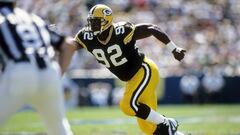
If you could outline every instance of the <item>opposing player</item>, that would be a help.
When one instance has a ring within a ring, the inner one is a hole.
[[[15,6],[15,0],[0,0],[0,53],[4,58],[4,70],[0,77],[0,125],[2,125],[9,117],[26,104],[32,105],[41,115],[44,120],[48,130],[48,135],[73,135],[69,124],[65,116],[63,100],[63,94],[61,90],[60,75],[59,66],[51,59],[54,55],[54,48],[61,50],[67,43],[63,36],[61,36],[56,33],[49,30],[42,19],[41,19],[36,15],[26,12],[16,7]]]
[[[177,131],[178,125],[177,121],[171,118],[168,118],[156,112],[157,106],[157,98],[155,90],[159,81],[159,74],[156,64],[139,52],[137,47],[135,46],[136,40],[142,39],[150,36],[154,36],[159,40],[166,44],[166,46],[170,48],[175,58],[180,61],[184,58],[185,50],[176,46],[163,31],[162,32],[158,26],[151,24],[140,24],[134,25],[131,23],[125,22],[113,23],[112,11],[108,6],[99,4],[91,8],[88,17],[88,26],[81,29],[77,34],[75,38],[75,44],[67,47],[68,53],[60,61],[61,68],[65,71],[69,63],[71,56],[74,51],[82,48],[86,49],[95,56],[98,62],[102,64],[107,68],[121,80],[126,82],[126,86],[124,96],[120,103],[121,110],[127,115],[137,117],[137,120],[140,127],[146,134],[163,135],[177,135],[182,134]]]

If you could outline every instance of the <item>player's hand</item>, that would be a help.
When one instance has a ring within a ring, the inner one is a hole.
[[[186,51],[185,49],[181,48],[177,47],[179,48],[175,48],[172,52],[172,54],[173,54],[175,59],[179,61],[180,61],[184,58]]]

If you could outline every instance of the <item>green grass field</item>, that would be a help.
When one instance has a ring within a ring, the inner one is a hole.
[[[183,132],[187,135],[240,135],[240,105],[166,105],[162,106],[159,106],[158,111],[167,116],[176,118],[180,124],[179,130]],[[68,111],[67,115],[70,121],[73,130],[76,135],[143,135],[137,127],[135,119],[125,116],[117,107],[101,108],[87,108],[83,108],[75,109]],[[38,115],[31,111],[16,113],[0,130],[0,135],[34,135],[40,135],[45,132],[45,128]]]

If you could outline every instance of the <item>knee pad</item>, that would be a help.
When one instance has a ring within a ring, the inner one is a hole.
[[[120,108],[122,111],[123,112],[127,115],[131,116],[135,116],[137,117],[145,120],[148,116],[151,110],[151,108],[145,104],[141,103],[139,103],[137,112],[136,113],[132,107],[131,107],[130,103],[128,104],[122,101],[120,103]]]
[[[136,115],[138,118],[145,119],[143,120],[147,119],[148,116],[151,110],[151,108],[145,104],[141,103],[139,103],[137,113],[136,111]]]

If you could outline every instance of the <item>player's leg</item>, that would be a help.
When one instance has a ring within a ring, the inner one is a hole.
[[[150,60],[146,58],[144,59],[145,65],[145,73],[146,75],[149,70],[150,77],[148,83],[145,87],[144,91],[142,93],[139,97],[137,102],[140,103],[139,109],[144,108],[146,109],[144,110],[149,110],[146,114],[146,116],[144,117],[139,116],[138,121],[140,128],[148,134],[155,134],[155,130],[159,130],[156,126],[167,121],[167,118],[157,112],[156,113],[157,105],[157,100],[156,89],[158,85],[160,76],[159,77],[158,69],[155,63]],[[166,125],[166,133],[162,128],[160,132],[163,135],[165,134],[168,135],[168,129]]]
[[[30,77],[30,71],[26,68],[22,68],[23,65],[16,65],[13,63],[9,63],[0,78],[0,107],[1,111],[0,112],[0,126],[12,115],[17,111],[24,105],[26,97],[28,93],[25,92],[26,89],[31,89],[34,84],[34,82],[28,82],[31,80],[25,79]],[[25,71],[28,70],[28,72]]]
[[[140,127],[144,132],[148,134],[152,134],[156,128],[156,124],[149,122],[145,120],[152,109],[152,110],[156,110],[157,106],[157,99],[156,92],[155,90],[158,84],[159,80],[159,75],[157,70],[151,68],[156,68],[157,67],[152,67],[148,64],[144,63],[142,67],[135,75],[131,80],[127,82],[126,88],[123,99],[121,101],[120,106],[121,108],[127,115],[134,116],[136,115],[138,118],[138,122]],[[160,117],[162,115],[156,114]],[[141,102],[139,102],[139,99],[141,99]]]
[[[148,85],[147,83],[143,92],[139,97],[137,102],[138,102],[147,106],[145,107],[151,110],[147,113],[150,114],[151,112],[158,116],[157,117],[151,116],[155,118],[149,118],[149,115],[144,117],[146,118],[145,119],[139,118],[137,118],[138,123],[141,129],[147,133],[150,134],[152,134],[154,130],[155,130],[157,126],[152,122],[148,122],[154,120],[155,120],[155,123],[159,123],[163,121],[164,120],[163,116],[153,111],[156,111],[157,107],[157,98],[156,89],[159,83],[159,75],[157,67],[153,62],[145,58],[144,60],[145,62],[145,67],[144,67],[146,72],[145,73],[149,71],[146,69],[149,69],[150,79],[149,77]],[[151,119],[153,120],[146,121],[147,118]]]
[[[155,89],[158,83],[159,79],[159,77],[157,67],[154,63],[146,59],[145,58],[145,62],[142,67],[136,74],[127,84],[125,93],[123,98],[120,104],[122,111],[131,116],[136,116],[140,119],[138,119],[139,125],[144,132],[148,134],[150,134],[154,133],[158,124],[162,123],[167,120],[164,116],[160,114],[155,111],[157,107],[157,100],[156,93]]]
[[[158,84],[159,80],[159,75],[157,67],[155,63],[148,59],[144,59],[145,64],[147,65],[146,68],[146,72],[148,67],[150,71],[151,69],[151,76],[148,83],[145,88],[143,92],[139,97],[138,99],[138,103],[142,104],[146,107],[141,107],[140,105],[139,109],[144,108],[146,109],[144,110],[150,110],[148,114],[143,118],[141,116],[138,119],[139,126],[147,133],[149,134],[160,135],[177,135],[176,133],[178,125],[177,121],[171,118],[167,118],[157,112],[156,113],[157,103],[156,88]],[[145,128],[148,127],[150,128]]]
[[[146,133],[151,135],[156,128],[156,124],[154,124],[145,120],[150,112],[151,110],[151,106],[155,111],[157,107],[157,99],[155,89],[158,83],[158,77],[159,79],[158,73],[154,74],[152,72],[149,66],[145,63],[134,76],[131,80],[127,82],[123,99],[121,100],[120,105],[121,110],[126,114],[130,116],[136,116],[139,118],[138,120],[140,128]],[[142,94],[147,95],[148,98],[144,99],[143,98]],[[140,97],[141,97],[142,101],[142,103],[138,102]],[[152,84],[151,88],[148,87],[151,87],[147,85],[150,83]]]
[[[138,102],[148,106],[150,110],[149,115],[152,109],[152,112],[153,113],[158,116],[151,116],[151,117],[155,117],[153,118],[148,118],[150,119],[155,120],[155,123],[159,123],[163,121],[164,120],[163,116],[157,113],[158,112],[153,112],[154,111],[156,111],[157,107],[157,100],[156,87],[158,86],[159,78],[158,73],[153,73],[157,71],[152,71],[152,75],[151,73],[152,79],[150,79],[148,84],[144,91],[139,97]],[[149,116],[150,115],[144,117],[146,118],[144,119],[140,118],[137,118],[137,122],[138,122],[140,128],[146,133],[150,135],[150,134],[153,135],[152,134],[155,130],[157,126],[152,122],[150,122],[145,119],[147,119],[146,117],[150,117]]]
[[[11,88],[10,88],[5,85],[10,85],[8,84],[10,83],[6,84],[5,83],[8,83],[4,81],[2,79],[0,82],[0,111],[1,109],[0,114],[0,126],[2,126],[16,111],[22,106],[23,102],[20,98],[15,96],[16,95],[13,95]],[[4,82],[5,82],[4,84],[3,82]]]
[[[62,94],[56,93],[55,97],[54,95],[50,98],[51,97],[45,98],[40,98],[34,100],[36,101],[32,103],[33,107],[37,110],[43,119],[47,128],[48,132],[49,135],[71,135],[72,133],[68,121],[65,117],[64,109],[62,100],[64,100],[59,96]],[[47,95],[42,94],[41,97]]]
[[[34,108],[36,108],[42,117],[43,118],[48,130],[48,134],[51,135],[72,135],[72,131],[71,131],[69,123],[65,116],[65,112],[64,103],[63,93],[61,89],[60,76],[52,69],[47,69],[49,70],[42,71],[39,76],[41,80],[40,81],[40,85],[38,93],[34,96],[32,97],[31,102]]]

